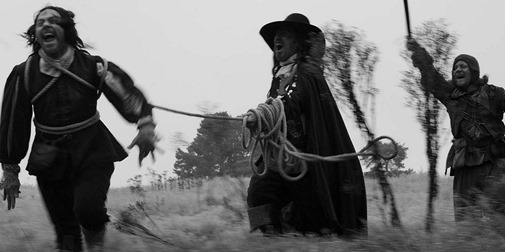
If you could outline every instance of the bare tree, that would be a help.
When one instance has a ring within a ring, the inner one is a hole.
[[[374,138],[370,128],[367,123],[363,109],[367,107],[374,109],[373,98],[377,91],[373,85],[372,79],[379,53],[377,47],[372,43],[365,40],[365,35],[358,29],[346,26],[338,21],[334,20],[323,27],[327,44],[324,59],[325,74],[331,87],[336,100],[343,100],[345,105],[349,107],[354,113],[356,122],[360,128],[366,133],[368,137]],[[358,101],[361,95],[361,102]]]
[[[356,122],[359,127],[367,136],[369,141],[372,141],[375,137],[365,116],[364,108],[369,108],[370,115],[374,116],[374,98],[377,90],[373,85],[372,79],[379,53],[377,48],[373,43],[366,41],[363,33],[359,29],[348,27],[339,22],[334,20],[326,25],[323,29],[327,43],[324,60],[325,74],[337,100],[343,100],[345,105],[349,107],[352,111]],[[393,226],[401,226],[399,215],[396,206],[392,189],[388,181],[384,167],[378,155],[374,155],[373,160],[375,166],[371,169],[378,179],[383,195],[384,204],[390,203],[391,207],[391,221]],[[377,154],[377,147],[374,143],[372,151]]]
[[[401,81],[401,87],[407,92],[408,96],[406,104],[416,112],[417,121],[421,124],[426,140],[426,153],[429,165],[429,189],[428,206],[426,224],[426,230],[430,232],[434,223],[433,214],[433,201],[437,196],[438,192],[437,175],[436,169],[440,144],[440,140],[442,132],[441,127],[441,123],[444,117],[441,116],[441,103],[421,85],[421,77],[418,69],[412,65],[409,52],[405,49],[401,51],[401,55],[408,63],[409,69],[403,72],[403,77]],[[418,43],[424,47],[432,57],[434,61],[433,65],[438,72],[448,79],[448,72],[451,68],[450,61],[452,50],[456,47],[457,38],[455,34],[448,31],[448,25],[444,19],[436,19],[438,20],[424,22],[421,26],[414,29],[413,34]]]

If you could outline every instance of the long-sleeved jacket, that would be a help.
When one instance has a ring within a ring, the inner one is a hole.
[[[462,89],[455,86],[452,81],[445,80],[441,74],[434,68],[432,57],[422,48],[419,49],[414,51],[412,57],[415,66],[419,68],[422,76],[421,84],[439,100],[446,108],[450,118],[451,125],[451,129],[454,139],[447,161],[447,167],[451,167],[455,169],[465,166],[472,166],[479,165],[498,156],[502,156],[505,152],[503,141],[505,132],[505,126],[502,121],[505,108],[505,89],[479,81],[470,84],[466,89]]]
[[[32,99],[55,78],[40,71],[41,57],[38,53],[32,54],[29,60],[14,67],[6,82],[2,106],[0,126],[0,163],[18,164],[25,156],[29,145],[32,115],[35,122],[46,127],[63,128],[69,125],[78,124],[91,118],[97,114],[97,100],[101,91],[125,119],[132,123],[137,122],[140,118],[151,115],[152,108],[147,102],[142,93],[135,87],[131,78],[123,71],[113,63],[105,64],[104,60],[97,56],[92,56],[84,52],[75,50],[73,60],[67,70],[91,84],[93,89],[81,83],[67,74],[62,73],[53,85],[32,104]],[[74,165],[80,165],[86,162],[107,161],[118,161],[124,159],[127,155],[123,148],[100,120],[76,132],[72,132],[65,143],[61,147],[67,153],[69,161]],[[43,132],[36,128],[36,134],[34,142],[43,141],[50,141],[61,138],[61,135]],[[102,72],[104,75],[106,81],[102,81]],[[104,70],[104,65],[108,65],[108,69]]]

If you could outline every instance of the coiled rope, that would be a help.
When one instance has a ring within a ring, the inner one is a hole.
[[[254,114],[257,119],[256,127],[252,129],[248,129],[246,125],[248,116],[244,116],[242,120],[242,144],[244,149],[248,149],[252,146],[249,162],[252,171],[255,175],[264,176],[270,170],[278,171],[283,178],[289,181],[296,181],[302,178],[307,172],[307,166],[306,162],[315,162],[319,161],[330,162],[338,162],[347,160],[359,156],[372,156],[385,160],[389,160],[395,157],[398,152],[397,144],[393,139],[387,136],[381,136],[373,139],[362,149],[356,153],[347,153],[331,156],[322,156],[298,151],[287,139],[287,125],[284,110],[284,106],[282,100],[278,98],[275,99],[269,98],[265,103],[259,104],[256,109],[250,109],[246,115],[250,114]],[[390,156],[385,156],[379,153],[376,148],[371,152],[367,152],[368,149],[374,147],[375,143],[383,139],[388,139],[393,143],[395,151]],[[265,169],[260,173],[255,167],[253,162],[254,154],[258,145],[261,147],[264,160],[265,160]],[[292,170],[296,167],[301,174],[294,176],[288,175],[288,171]],[[274,166],[276,162],[277,166]]]

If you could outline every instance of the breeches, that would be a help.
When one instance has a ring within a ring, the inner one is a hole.
[[[98,230],[104,228],[109,219],[105,205],[108,190],[110,186],[110,179],[114,170],[114,166],[113,162],[97,162],[84,167],[80,167],[78,172],[66,172],[64,178],[57,180],[53,180],[41,177],[37,177],[38,186],[57,234],[58,242],[60,244],[65,236],[73,236],[76,243],[80,243],[81,239],[81,226],[90,230]]]
[[[477,214],[482,214],[482,210],[478,204],[479,196],[483,195],[488,196],[495,185],[505,173],[505,159],[498,159],[495,163],[491,162],[487,162],[481,165],[461,168],[454,170],[454,180],[453,184],[454,204],[455,220],[459,221],[463,220],[467,217]]]

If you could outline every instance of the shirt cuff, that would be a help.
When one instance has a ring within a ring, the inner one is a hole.
[[[137,129],[139,129],[144,126],[150,124],[148,125],[156,126],[156,124],[153,119],[151,115],[149,115],[140,118],[137,123]]]

